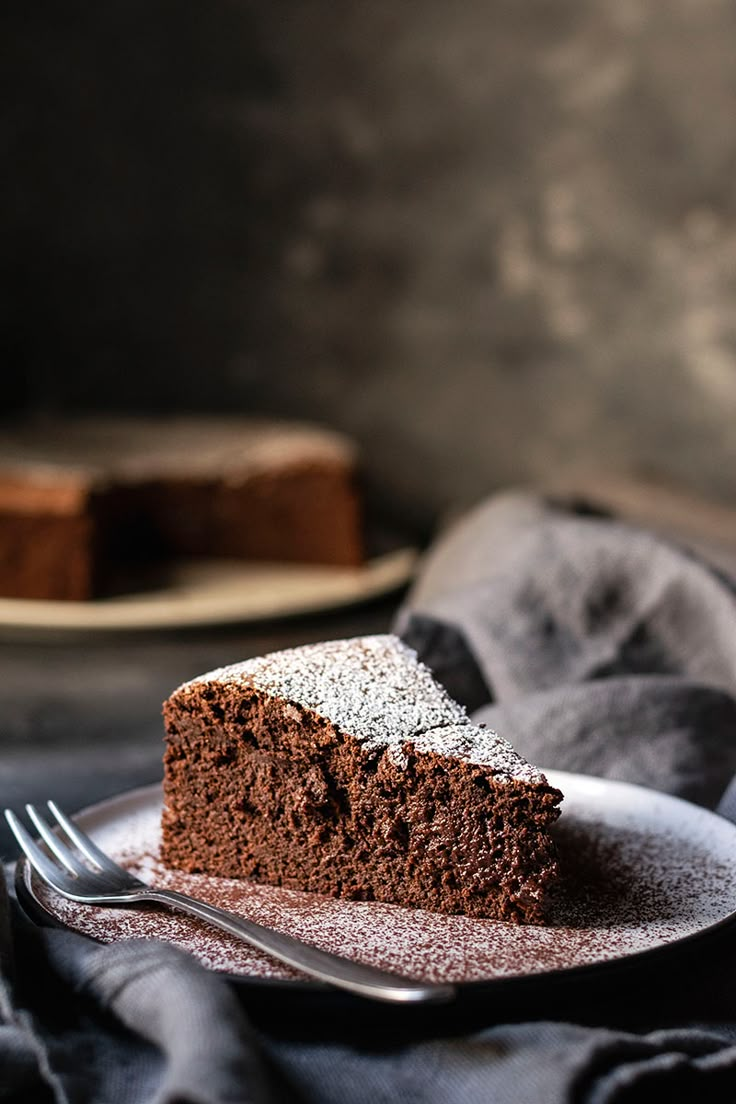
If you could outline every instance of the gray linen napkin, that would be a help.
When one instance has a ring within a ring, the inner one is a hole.
[[[488,1104],[624,1104],[665,1099],[672,1104],[696,1100],[730,1104],[736,1099],[736,1026],[685,1027],[642,1034],[547,1021],[495,1025],[464,1036],[401,1042],[367,1034],[350,1041],[301,1042],[250,1029],[226,982],[207,972],[185,954],[155,941],[131,941],[101,948],[82,937],[59,931],[40,933],[20,924],[15,966],[19,982],[15,991],[4,977],[0,982],[0,1101],[16,1104],[349,1104]],[[732,967],[723,984],[733,992],[736,972]]]
[[[736,771],[736,593],[733,584],[688,552],[623,523],[595,516],[577,516],[526,493],[493,497],[455,525],[429,552],[419,579],[397,619],[397,629],[476,719],[501,732],[528,758],[538,764],[644,784],[714,807]]]
[[[6,921],[0,957],[7,967],[0,979],[0,1101],[52,1101],[56,1104],[99,1102],[134,1104],[227,1104],[274,1100],[256,1041],[227,983],[204,970],[192,957],[156,940],[131,940],[104,947],[71,932],[35,930],[23,917],[15,916],[13,938]],[[0,872],[0,919],[8,920],[10,904]]]
[[[549,1020],[500,1024],[493,1018],[472,1034],[408,1040],[377,1029],[353,1040],[321,1038],[313,1022],[310,1035],[251,1028],[228,986],[183,954],[155,941],[132,941],[105,948],[65,931],[38,931],[15,912],[0,880],[0,1101],[139,1104],[232,1104],[236,1102],[463,1104],[634,1104],[639,1101],[734,1103],[736,1093],[736,955],[703,956],[696,969],[675,978],[679,1001],[664,994],[661,1019],[643,1026],[636,1017],[637,997],[625,1030]],[[397,624],[453,692],[540,763],[640,781],[713,805],[736,768],[736,606],[731,586],[685,553],[617,523],[566,515],[528,496],[491,501],[437,544]],[[723,800],[736,802],[733,787]]]

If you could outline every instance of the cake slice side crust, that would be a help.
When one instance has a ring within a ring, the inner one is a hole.
[[[447,757],[405,742],[398,757],[395,749],[368,747],[316,712],[253,687],[211,681],[188,683],[165,703],[166,745],[162,857],[170,866],[361,900],[377,900],[453,913],[531,923],[543,923],[545,899],[558,871],[549,828],[558,815],[561,793],[544,782],[509,779],[482,765]]]

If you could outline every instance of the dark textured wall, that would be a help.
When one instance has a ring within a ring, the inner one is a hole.
[[[1,17],[5,56],[0,132],[7,168],[0,186],[1,323],[8,404],[54,407],[237,408],[316,416],[357,433],[378,483],[419,515],[510,480],[591,468],[662,475],[729,499],[736,497],[736,6],[725,0],[541,0],[481,2],[314,0],[168,0],[44,3],[6,6]]]

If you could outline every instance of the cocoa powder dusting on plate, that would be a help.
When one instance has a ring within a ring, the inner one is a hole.
[[[563,874],[546,926],[524,926],[409,909],[382,903],[340,900],[249,882],[186,874],[165,868],[158,858],[160,795],[156,788],[90,825],[99,844],[147,883],[173,888],[342,955],[430,981],[474,982],[590,965],[662,946],[696,933],[728,917],[736,908],[736,866],[720,851],[708,847],[707,823],[701,831],[679,826],[677,816],[655,830],[635,816],[600,817],[597,802],[573,796],[556,832]],[[194,954],[206,967],[237,976],[264,979],[298,978],[298,974],[228,935],[188,917],[153,907],[111,909],[80,905],[64,899],[34,879],[31,891],[43,908],[64,925],[107,943],[126,938],[163,938]],[[718,818],[685,805],[697,817]]]

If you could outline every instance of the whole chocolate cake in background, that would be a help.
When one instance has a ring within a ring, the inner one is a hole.
[[[166,733],[162,858],[168,865],[192,872],[254,880],[326,894],[520,922],[543,923],[546,898],[558,872],[549,828],[559,814],[560,792],[494,732],[473,726],[463,708],[452,700],[399,638],[387,635],[307,645],[220,669],[190,681],[174,692],[164,706]]]
[[[174,556],[226,557],[356,566],[363,558],[360,508],[356,483],[356,453],[346,437],[310,425],[238,418],[189,418],[170,419],[92,418],[35,422],[0,432],[0,594],[11,598],[86,599],[105,593],[122,566]]]

